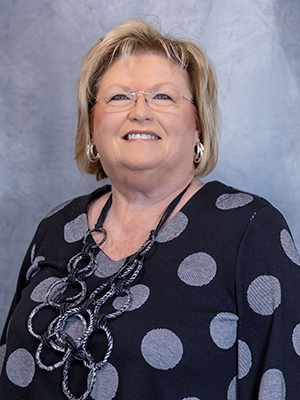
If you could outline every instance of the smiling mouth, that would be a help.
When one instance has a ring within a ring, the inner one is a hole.
[[[157,140],[161,139],[157,136],[152,135],[148,133],[131,133],[125,136],[124,137],[125,140],[135,140],[139,139],[148,140]]]

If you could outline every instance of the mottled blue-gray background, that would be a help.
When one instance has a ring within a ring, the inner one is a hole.
[[[0,166],[1,170],[0,193],[1,197],[0,262],[0,331],[14,291],[20,264],[40,219],[51,209],[60,202],[92,190],[98,186],[93,177],[81,176],[74,161],[74,140],[76,128],[76,108],[75,87],[80,61],[93,44],[111,28],[131,17],[149,18],[145,14],[154,14],[160,17],[164,27],[171,30],[179,24],[193,37],[198,37],[204,45],[217,70],[222,118],[219,163],[217,169],[205,180],[216,179],[267,198],[284,214],[291,228],[296,244],[300,248],[300,131],[300,2],[296,0],[173,0],[148,1],[132,0],[0,0]]]

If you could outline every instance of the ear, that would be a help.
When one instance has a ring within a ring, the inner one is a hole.
[[[92,112],[89,117],[89,124],[90,136],[91,141],[93,138],[94,123],[93,112]]]
[[[195,131],[195,144],[200,141],[200,133],[199,129],[196,128]]]
[[[195,120],[195,128],[197,136],[197,140],[195,141],[199,141],[200,140],[201,128],[201,127],[198,115],[196,113]]]

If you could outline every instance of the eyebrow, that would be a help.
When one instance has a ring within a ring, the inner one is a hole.
[[[177,89],[179,89],[173,82],[169,81],[165,81],[156,83],[150,88],[145,89],[146,91],[149,90],[156,90],[164,86],[172,86]],[[113,84],[111,85],[104,90],[106,91],[112,88],[118,88],[127,90],[131,90],[127,85],[121,84]]]

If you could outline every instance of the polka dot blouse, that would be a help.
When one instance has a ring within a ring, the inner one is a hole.
[[[68,363],[67,384],[71,399],[116,400],[251,400],[297,400],[300,394],[300,258],[286,223],[281,214],[264,199],[234,189],[215,181],[207,184],[191,198],[177,214],[159,233],[153,246],[146,256],[143,268],[130,287],[131,303],[125,313],[107,323],[113,338],[113,350],[105,365],[91,371],[91,363],[78,355],[72,358],[56,335],[48,342],[38,340],[58,317],[49,306],[49,290],[66,278],[68,260],[81,251],[83,239],[88,229],[87,212],[89,203],[109,191],[109,187],[100,188],[91,194],[65,203],[53,210],[40,224],[30,246],[21,269],[16,293],[2,338],[0,349],[0,399],[24,399],[67,400],[62,385]],[[86,280],[87,295],[110,280],[122,267],[126,260],[114,261],[97,249],[95,269]],[[70,344],[80,344],[90,323],[88,313],[67,318],[59,327],[68,335]],[[108,346],[104,329],[92,335],[85,350],[97,360],[103,359]],[[104,307],[104,313],[122,309],[127,300],[126,296],[113,296]],[[91,381],[90,392],[85,392]]]

